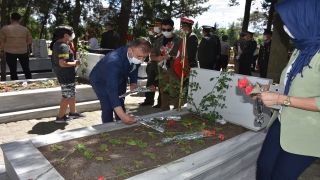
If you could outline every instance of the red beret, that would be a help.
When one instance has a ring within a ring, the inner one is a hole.
[[[181,24],[189,24],[193,25],[194,23],[194,21],[185,17],[181,17]]]

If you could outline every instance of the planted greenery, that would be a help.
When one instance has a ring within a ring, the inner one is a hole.
[[[49,146],[51,147],[51,151],[56,151],[64,149],[63,148],[63,146],[53,145]]]

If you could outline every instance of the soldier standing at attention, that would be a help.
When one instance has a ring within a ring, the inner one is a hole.
[[[217,53],[215,50],[214,52],[215,47],[217,44],[215,37],[217,35],[210,35],[210,30],[211,26],[210,26],[204,25],[206,26],[202,26],[202,32],[204,36],[201,41],[198,48],[198,60],[201,68],[213,70]],[[221,48],[220,50],[219,52],[221,52]]]
[[[255,40],[253,38],[254,33],[249,31],[247,31],[246,35],[246,39],[247,41],[242,52],[238,52],[239,56],[240,54],[239,65],[239,74],[248,75],[252,76],[251,71],[251,63],[253,60],[253,56],[257,46],[257,44]]]
[[[240,52],[243,50],[246,43],[246,39],[245,38],[246,34],[243,32],[242,32],[239,34],[240,38],[236,41],[235,41],[233,45],[234,57],[234,71],[235,73],[239,73],[239,61],[240,55],[237,53]]]
[[[197,35],[193,32],[192,31],[192,26],[194,23],[194,21],[190,19],[183,17],[181,19],[181,27],[184,32],[187,32],[186,39],[187,37],[186,44],[186,49],[188,61],[190,68],[194,67],[198,67],[198,64],[196,60],[196,56],[198,44],[198,39]]]
[[[148,56],[148,64],[146,69],[148,77],[147,84],[146,86],[149,86],[154,85],[159,87],[159,83],[156,79],[159,73],[158,70],[158,66],[156,61],[151,60],[150,56],[149,58]],[[149,35],[153,36],[150,39],[151,44],[153,45],[155,41],[159,38],[163,36],[161,30],[161,25],[162,19],[156,18],[154,22],[156,24],[152,25],[149,25],[148,30]],[[162,103],[161,102],[161,97],[160,88],[159,90],[159,94],[157,100],[158,101],[156,105],[152,106],[154,103],[155,92],[149,92],[145,93],[145,98],[144,102],[138,104],[141,106],[151,106],[154,108],[160,108]],[[150,34],[153,33],[153,35]]]
[[[117,24],[114,22],[107,22],[107,24],[106,28],[107,32],[104,32],[102,35],[102,37],[100,45],[101,48],[112,49],[117,49],[119,46],[119,41],[120,37],[118,33],[115,31],[114,30],[114,26]]]
[[[258,58],[258,62],[257,69],[259,69],[260,73],[260,77],[264,78],[268,77],[267,76],[268,65],[270,52],[272,40],[272,31],[265,29],[264,34],[264,42],[261,44]]]

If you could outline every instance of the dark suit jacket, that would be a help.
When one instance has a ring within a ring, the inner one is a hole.
[[[267,68],[268,66],[269,58],[271,47],[272,40],[268,41],[270,42],[263,42],[260,47],[258,59],[258,65],[262,68]]]
[[[92,83],[100,83],[105,84],[105,89],[110,99],[112,108],[116,107],[121,106],[121,102],[119,96],[126,91],[126,86],[122,87],[123,84],[126,84],[129,76],[130,80],[130,83],[137,83],[138,73],[138,69],[141,65],[135,65],[135,69],[131,72],[131,66],[127,56],[127,52],[128,46],[124,46],[113,51],[109,53],[100,60],[91,71],[90,76],[95,76],[96,82],[89,82]]]
[[[257,45],[256,41],[253,39],[249,40],[248,40],[245,45],[239,60],[240,63],[251,63],[253,60],[253,55],[256,49]]]
[[[201,62],[215,62],[216,60],[216,56],[221,54],[221,47],[219,37],[216,35],[212,35],[208,34],[204,36],[201,41],[198,50],[198,61]]]
[[[187,38],[186,47],[188,56],[188,60],[190,67],[197,67],[196,55],[197,51],[198,43],[198,39],[195,33],[191,32],[187,34]]]
[[[119,34],[115,31],[114,30],[110,30],[108,31],[103,33],[102,36],[101,42],[100,45],[101,48],[113,49],[117,49],[119,46],[119,42],[120,38]]]

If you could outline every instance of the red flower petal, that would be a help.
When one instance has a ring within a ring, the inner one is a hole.
[[[252,92],[253,88],[252,86],[247,86],[245,89],[246,94],[248,95]]]
[[[215,130],[210,131],[212,132],[212,135],[216,135],[216,134]]]
[[[218,135],[221,140],[223,141],[225,138],[223,134],[220,134]]]
[[[168,126],[173,126],[174,125],[174,121],[172,120],[171,120],[165,125]]]
[[[104,177],[100,177],[96,180],[105,180],[105,178]]]
[[[207,137],[211,136],[211,131],[209,130],[202,130],[202,134]]]
[[[8,92],[9,90],[7,86],[5,89],[5,92]]]
[[[245,88],[249,82],[250,81],[246,78],[245,78],[238,80],[238,87],[241,88]]]

